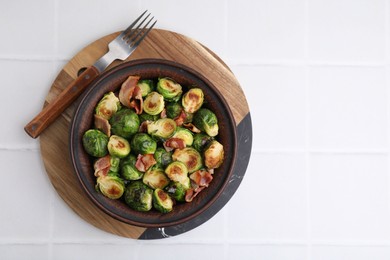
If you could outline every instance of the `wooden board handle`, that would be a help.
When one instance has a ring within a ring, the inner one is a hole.
[[[24,128],[27,134],[34,138],[38,137],[65,109],[78,97],[99,74],[99,72],[96,68],[92,66],[85,70],[79,77],[66,87],[56,99],[52,102],[45,106],[43,110],[30,122]]]

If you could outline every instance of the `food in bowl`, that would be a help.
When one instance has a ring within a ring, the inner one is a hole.
[[[82,139],[84,149],[93,159],[94,174],[96,178],[96,190],[111,199],[121,199],[131,208],[138,211],[149,211],[153,209],[162,213],[169,213],[177,203],[189,203],[204,189],[208,187],[213,178],[214,169],[219,168],[224,160],[224,147],[218,140],[219,126],[217,116],[211,109],[203,107],[204,95],[203,90],[195,86],[183,86],[170,77],[147,78],[131,75],[122,83],[118,93],[110,92],[106,93],[96,105],[94,115],[94,127],[84,132]]]

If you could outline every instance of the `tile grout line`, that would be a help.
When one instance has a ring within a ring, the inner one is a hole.
[[[388,151],[387,156],[387,179],[388,177],[387,186],[388,191],[387,193],[387,197],[388,201],[387,206],[389,209],[390,205],[390,155],[389,151],[390,147],[389,148],[390,138],[390,93],[389,89],[390,79],[390,72],[389,67],[385,66],[385,88],[386,94],[385,92],[386,100],[386,127],[387,147]],[[385,58],[386,64],[389,62],[390,58],[389,48],[390,40],[390,36],[388,32],[390,24],[390,16],[389,11],[390,5],[389,0],[385,1],[385,26],[384,24],[385,30]]]
[[[309,13],[309,0],[306,0],[304,7],[304,18],[305,22],[304,29],[304,62],[305,84],[305,147],[305,163],[306,197],[306,246],[307,260],[311,259],[312,252],[311,229],[311,207],[310,202],[311,198],[310,187],[310,82],[309,41],[309,24],[310,20]]]

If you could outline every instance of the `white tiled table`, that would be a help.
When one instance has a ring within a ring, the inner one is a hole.
[[[389,152],[390,122],[390,0],[236,0],[161,1],[155,0],[82,1],[78,0],[0,1],[0,64],[2,124],[0,130],[0,202],[0,259],[105,259],[109,256],[126,259],[150,259],[168,253],[170,259],[200,259],[311,259],[315,260],[368,259],[390,259],[390,156]],[[233,198],[215,217],[194,230],[172,238],[154,241],[139,241],[115,236],[97,229],[79,218],[58,196],[47,177],[40,157],[39,142],[28,137],[22,127],[39,111],[52,82],[63,65],[84,46],[96,39],[123,28],[144,9],[149,9],[159,20],[158,27],[190,36],[212,49],[229,65],[241,83],[251,109],[254,134],[251,162],[242,184]]]

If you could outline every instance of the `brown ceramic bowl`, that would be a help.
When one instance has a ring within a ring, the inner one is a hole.
[[[112,217],[129,224],[144,227],[165,227],[184,223],[198,216],[214,203],[226,187],[231,176],[235,161],[237,147],[235,122],[227,102],[216,88],[206,78],[195,71],[178,63],[164,60],[144,59],[124,63],[102,74],[91,86],[81,99],[73,118],[70,131],[70,154],[75,173],[88,196],[99,208]],[[93,118],[94,108],[106,92],[118,90],[125,79],[131,75],[138,75],[142,78],[170,77],[180,83],[183,87],[195,85],[202,89],[205,95],[205,102],[203,106],[210,109],[216,114],[219,121],[220,130],[217,140],[223,144],[225,152],[224,162],[221,167],[215,170],[214,177],[208,188],[204,189],[191,203],[176,204],[170,213],[163,214],[153,210],[146,212],[140,212],[133,210],[125,204],[123,200],[110,200],[95,190],[96,179],[93,169],[93,159],[84,150],[82,144],[82,137],[84,132],[93,127]]]

